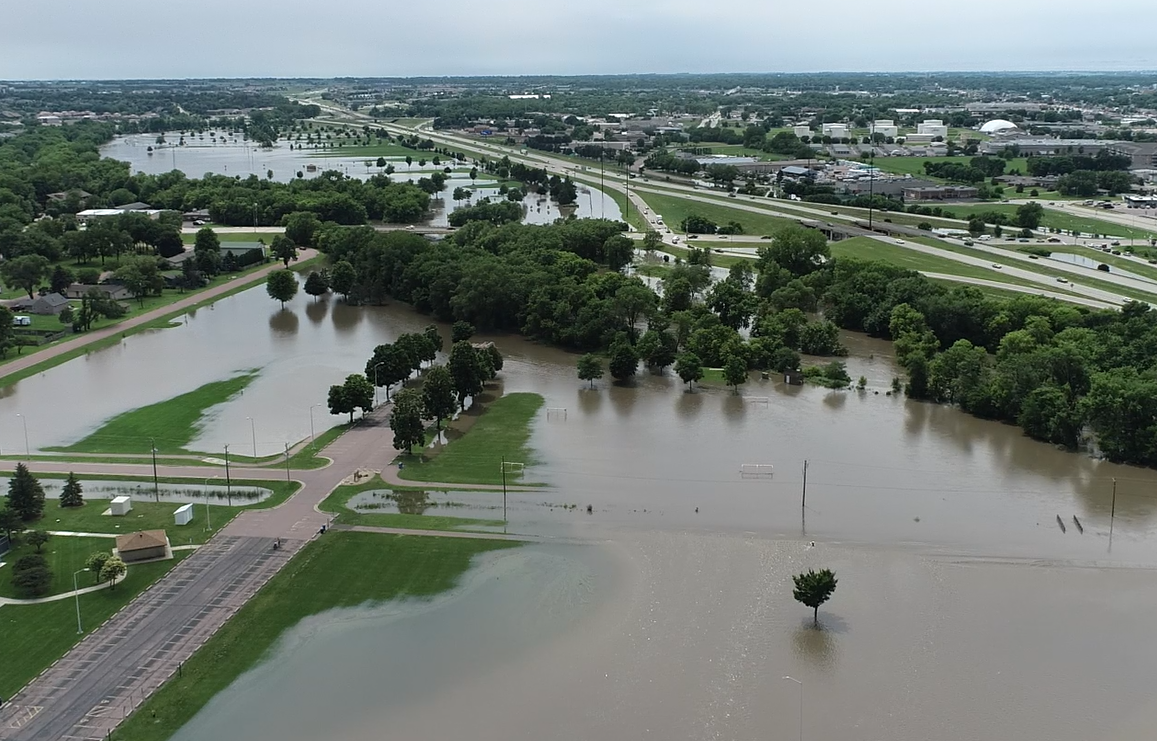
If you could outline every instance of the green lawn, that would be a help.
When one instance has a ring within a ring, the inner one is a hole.
[[[787,159],[784,155],[774,154],[758,149],[746,147],[742,145],[732,145],[717,143],[704,143],[691,145],[681,145],[685,147],[700,147],[709,150],[709,154],[742,157],[754,157],[762,161],[775,161]]]
[[[223,243],[252,242],[256,247],[256,243],[262,242],[268,246],[271,242],[273,237],[282,232],[274,232],[264,231],[256,232],[252,231],[242,232],[223,232],[217,231],[218,240]],[[191,245],[195,243],[196,233],[183,233],[181,234],[184,244]]]
[[[396,492],[404,490],[394,489],[376,476],[363,484],[341,486],[334,490],[319,506],[322,511],[335,514],[337,523],[347,525],[358,525],[435,530],[466,530],[484,528],[500,527],[505,523],[500,519],[486,519],[464,518],[434,514],[410,514],[379,512],[358,512],[348,506],[350,499],[361,492],[373,490],[390,489]],[[432,512],[445,511],[438,508],[431,508]]]
[[[37,605],[8,605],[0,608],[0,634],[5,638],[0,643],[0,664],[4,669],[0,674],[0,697],[8,698],[47,667],[58,659],[79,640],[76,628],[76,602],[73,598]],[[115,587],[79,596],[83,629],[90,631],[102,623],[187,556],[189,552],[178,551],[173,560],[129,567],[125,580]],[[71,571],[66,578],[71,581]]]
[[[241,674],[259,663],[283,632],[309,616],[335,608],[408,597],[429,597],[452,588],[479,554],[516,545],[507,542],[452,538],[398,536],[334,531],[308,545],[289,566],[281,571],[196,653],[184,665],[181,675],[170,680],[116,731],[118,741],[160,741],[170,737],[185,724],[216,694],[226,689]]]
[[[177,454],[189,453],[186,447],[198,432],[202,418],[211,407],[224,403],[242,392],[257,376],[257,370],[249,370],[231,378],[206,384],[192,391],[167,400],[125,412],[109,420],[91,434],[69,446],[48,449],[61,452],[86,453],[148,453],[154,443],[158,453]]]
[[[529,425],[545,401],[540,395],[531,393],[514,393],[502,397],[488,404],[483,403],[483,408],[477,415],[471,410],[460,416],[451,427],[464,430],[463,435],[440,448],[423,450],[420,454],[399,456],[399,460],[406,465],[399,475],[406,480],[458,483],[502,484],[501,460],[526,463],[532,462],[532,454],[527,444],[530,436]],[[519,474],[507,473],[507,480],[521,478]]]
[[[742,225],[745,235],[759,235],[772,234],[785,226],[796,223],[796,219],[762,214],[728,207],[722,203],[717,204],[686,200],[677,196],[658,195],[650,192],[641,193],[642,197],[654,211],[662,215],[666,225],[673,230],[681,231],[680,223],[688,216],[694,214],[707,218],[720,225],[735,221]]]
[[[833,256],[851,256],[866,260],[877,260],[915,271],[949,274],[1019,285],[1032,286],[1032,282],[1011,277],[997,270],[964,264],[948,258],[944,258],[915,251],[898,244],[892,244],[869,237],[856,237],[831,243],[830,248]],[[935,247],[945,247],[941,243],[935,243]]]
[[[873,163],[883,171],[904,174],[909,174],[920,177],[930,177],[925,174],[924,163],[929,162],[941,163],[950,162],[968,164],[972,157],[968,156],[938,157],[875,157]],[[1018,170],[1023,174],[1027,173],[1028,164],[1026,158],[1015,158],[1007,161],[1005,168],[1006,174],[1013,170]],[[929,178],[936,181],[938,178]],[[1006,189],[1007,193],[1012,189]]]
[[[40,553],[47,559],[53,578],[50,590],[45,596],[64,593],[73,590],[73,573],[85,567],[84,563],[88,556],[97,551],[111,551],[115,544],[115,538],[101,538],[54,536],[42,547]],[[0,597],[19,598],[25,596],[17,593],[11,581],[12,572],[10,565],[0,572]],[[26,537],[21,537],[18,541],[18,545],[2,558],[11,565],[25,555],[37,553],[36,549],[26,543]],[[77,583],[81,588],[96,584],[93,574],[77,574]],[[47,529],[42,523],[35,523],[39,527]]]
[[[1118,237],[1148,240],[1152,237],[1157,237],[1157,233],[1131,227],[1125,225],[1070,213],[1060,209],[1045,207],[1041,220],[1042,226],[1056,228],[1068,231],[1077,230],[1086,235],[1097,234],[1112,235]],[[948,207],[959,216],[967,218],[972,214],[986,212],[995,212],[1007,214],[1010,218],[1014,216],[1019,206],[1015,204],[993,203],[985,204],[953,205]],[[1015,231],[1014,227],[1006,227],[1006,229]]]

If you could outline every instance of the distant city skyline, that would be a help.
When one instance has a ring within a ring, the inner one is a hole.
[[[851,71],[895,72],[972,71],[1120,71],[1157,69],[1157,53],[1152,44],[1152,0],[1111,0],[1088,7],[1068,0],[978,0],[962,5],[900,0],[884,7],[846,0],[785,4],[741,0],[722,6],[691,0],[593,0],[582,5],[552,6],[500,0],[481,2],[446,0],[434,5],[353,1],[332,5],[286,0],[274,6],[209,0],[194,4],[158,4],[139,0],[61,5],[22,3],[6,7],[0,30],[0,79],[204,78],[209,77],[350,77]]]

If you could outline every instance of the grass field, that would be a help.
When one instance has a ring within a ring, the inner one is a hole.
[[[784,155],[780,155],[741,145],[732,145],[716,143],[695,144],[683,145],[685,147],[701,147],[709,151],[709,155],[717,155],[749,157],[754,157],[762,161],[775,161],[787,159]]]
[[[91,434],[69,446],[50,450],[79,453],[148,453],[154,443],[158,453],[181,454],[190,452],[185,447],[197,434],[200,422],[207,410],[216,405],[224,403],[244,390],[257,376],[257,370],[250,370],[225,380],[208,383],[192,391],[167,400],[128,411],[109,420]]]
[[[852,256],[867,260],[877,260],[911,270],[956,275],[1018,285],[1032,286],[1032,282],[1011,277],[997,270],[964,264],[950,259],[926,254],[868,237],[856,237],[831,243],[830,248],[833,256]],[[935,247],[944,247],[939,243],[935,243]]]
[[[0,646],[0,697],[9,698],[19,689],[61,656],[80,639],[76,627],[76,600],[67,599],[38,605],[7,605],[0,609],[0,635],[4,636]],[[170,561],[130,566],[125,579],[113,589],[103,589],[79,597],[83,627],[87,633],[99,626],[138,594],[166,573],[190,552],[180,551]],[[72,572],[66,577],[70,583]]]
[[[963,164],[968,164],[972,157],[968,156],[938,157],[878,157],[874,158],[874,164],[883,171],[922,177],[930,177],[925,174],[924,163],[929,162],[941,163],[952,162]],[[1026,173],[1028,165],[1026,158],[1015,158],[1006,162],[1005,173],[1018,169],[1022,174]]]
[[[785,226],[795,223],[794,219],[761,214],[729,207],[727,205],[685,200],[677,196],[658,195],[650,192],[640,194],[652,209],[663,217],[665,224],[674,231],[681,231],[680,224],[688,216],[693,214],[708,218],[720,226],[734,221],[742,225],[746,235],[758,235],[772,234]]]
[[[314,150],[309,149],[303,150],[312,157],[359,157],[376,159],[377,157],[396,158],[412,157],[415,163],[420,159],[424,159],[430,162],[434,156],[438,156],[444,165],[454,166],[446,155],[436,154],[429,151],[422,151],[392,143],[384,144],[358,145],[346,144],[345,146]],[[395,160],[389,164],[399,166]],[[376,163],[371,169],[376,172]]]
[[[255,243],[261,241],[268,245],[270,244],[274,236],[282,232],[259,231],[235,232],[222,232],[218,231],[217,236],[219,241],[224,243],[249,242]],[[182,240],[184,244],[191,245],[195,243],[196,233],[182,233]]]
[[[73,574],[84,567],[84,563],[88,556],[97,551],[110,551],[115,545],[115,538],[52,536],[47,544],[43,545],[40,552],[47,560],[53,577],[50,590],[45,596],[64,593],[73,590]],[[26,538],[21,538],[17,546],[3,557],[11,565],[25,555],[37,553],[36,549],[26,543]],[[11,568],[6,568],[0,577],[0,597],[19,598],[23,596],[17,593],[11,581]],[[78,574],[78,586],[83,587],[91,586],[97,582],[92,574]]]
[[[530,393],[514,393],[502,397],[488,404],[476,415],[466,412],[450,426],[463,425],[464,433],[443,447],[423,450],[421,454],[399,457],[406,467],[398,474],[406,480],[435,482],[502,484],[501,460],[528,463],[532,462],[532,454],[527,444],[530,436],[529,426],[543,404],[541,395]],[[507,474],[508,481],[519,476]]]
[[[1042,215],[1042,226],[1056,228],[1068,231],[1077,230],[1087,235],[1102,234],[1126,238],[1130,237],[1147,240],[1152,237],[1157,237],[1157,233],[1112,222],[1074,214],[1047,206]],[[1004,213],[1011,217],[1015,215],[1018,205],[1012,204],[995,203],[985,204],[953,205],[949,208],[961,217],[967,218],[972,214],[986,212]]]
[[[213,696],[227,688],[242,673],[259,663],[283,632],[306,617],[336,608],[407,597],[430,597],[453,587],[477,555],[515,545],[503,542],[468,539],[378,535],[370,533],[333,532],[308,545],[289,566],[280,572],[184,665],[181,675],[170,680],[116,731],[117,741],[161,741],[170,737],[196,714]]]
[[[467,530],[481,528],[501,527],[504,523],[502,519],[486,519],[464,518],[434,514],[410,514],[379,512],[357,512],[348,506],[350,499],[361,492],[372,490],[389,489],[393,488],[376,476],[370,480],[358,485],[341,486],[334,490],[319,506],[321,510],[336,515],[335,521],[339,524],[422,529],[431,530]],[[437,508],[428,511],[445,511]]]

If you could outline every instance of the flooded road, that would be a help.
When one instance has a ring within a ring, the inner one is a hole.
[[[526,478],[552,487],[510,496],[510,530],[566,539],[481,560],[459,590],[430,602],[393,603],[328,614],[303,622],[260,666],[219,697],[179,734],[183,740],[236,736],[284,741],[437,738],[798,738],[799,687],[782,676],[803,680],[806,739],[1149,739],[1156,716],[1157,661],[1149,623],[1157,606],[1155,472],[1102,462],[1029,440],[1016,428],[886,394],[896,370],[887,343],[847,335],[849,375],[869,381],[865,392],[796,387],[752,376],[739,397],[719,387],[688,394],[675,376],[642,374],[630,388],[600,381],[592,392],[574,376],[574,355],[504,335],[493,338],[505,355],[504,389],[542,393],[546,406],[534,422]],[[251,415],[262,454],[309,435],[309,405],[323,404],[327,386],[361,369],[373,346],[431,323],[405,306],[353,308],[298,296],[283,313],[258,287],[200,310],[174,328],[142,334],[17,383],[0,397],[0,440],[7,451],[22,446],[21,412],[34,447],[74,441],[117,412],[174,396],[248,367],[262,370],[242,396],[214,410],[193,447],[214,451],[227,442],[248,453]],[[835,569],[840,587],[820,614],[823,631],[809,629],[810,611],[791,600],[790,575],[810,567]],[[453,492],[469,516],[494,517],[500,494]],[[775,467],[772,476],[743,476],[744,463]],[[341,420],[314,408],[316,431]],[[1111,550],[1109,536],[1113,478],[1118,485]],[[808,462],[806,508],[801,509],[804,460]]]

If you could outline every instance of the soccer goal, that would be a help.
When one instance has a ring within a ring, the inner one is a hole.
[[[502,464],[502,470],[507,473],[522,473],[524,470],[524,463],[508,461],[504,461]]]
[[[763,396],[743,396],[745,403],[757,406],[762,406],[767,407],[769,404],[769,397]]]
[[[774,474],[774,466],[771,464],[764,464],[746,463],[740,465],[740,476],[746,478],[751,477],[768,477]]]
[[[567,408],[556,407],[546,408],[546,414],[548,419],[555,418],[560,418],[564,420],[567,418]]]

